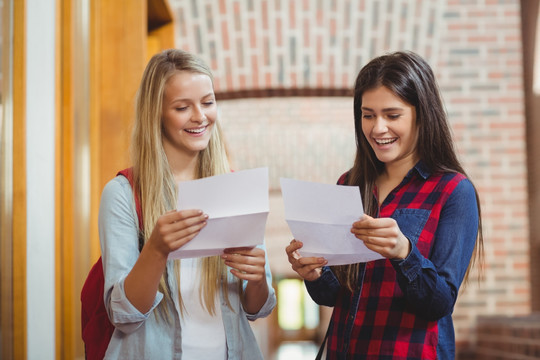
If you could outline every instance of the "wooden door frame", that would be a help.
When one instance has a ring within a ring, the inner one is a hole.
[[[26,22],[25,11],[26,1],[5,1],[2,16],[3,35],[5,40],[7,33],[11,32],[13,43],[4,42],[2,63],[4,78],[4,89],[9,93],[3,93],[3,101],[9,102],[10,112],[3,120],[3,127],[1,143],[2,170],[0,182],[2,194],[0,198],[1,204],[0,219],[1,229],[0,246],[2,286],[0,303],[2,336],[0,340],[2,345],[2,358],[11,359],[26,359],[27,354],[26,280],[26,161],[25,134],[25,91],[26,76],[25,69],[26,58],[25,45],[25,26]],[[9,47],[5,52],[6,43]],[[5,67],[6,62],[9,66]]]

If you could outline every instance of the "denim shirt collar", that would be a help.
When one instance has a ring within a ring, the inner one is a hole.
[[[413,174],[413,172],[415,172],[425,180],[429,177],[432,173],[428,168],[426,164],[421,160],[416,163],[416,164],[408,173],[405,178],[407,181]]]

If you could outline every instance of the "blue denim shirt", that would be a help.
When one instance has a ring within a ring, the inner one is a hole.
[[[181,338],[182,329],[179,324],[179,316],[176,309],[178,304],[178,284],[175,276],[169,276],[168,282],[174,302],[165,300],[162,293],[157,292],[152,308],[144,314],[137,310],[126,297],[124,290],[124,281],[139,256],[137,232],[138,221],[133,202],[132,190],[127,179],[123,176],[117,176],[106,185],[102,194],[99,215],[99,230],[105,278],[105,286],[104,299],[110,320],[116,326],[104,359],[144,359],[159,360],[182,359]],[[269,291],[268,299],[257,314],[245,314],[240,298],[237,283],[232,274],[228,275],[229,301],[232,309],[227,305],[222,292],[220,298],[220,304],[226,337],[228,359],[264,359],[248,321],[269,315],[276,304],[276,299],[269,265],[267,260],[266,265],[266,275]],[[155,309],[161,301],[167,301],[166,306],[170,315],[169,320],[162,318]],[[168,274],[174,274],[174,261],[167,261]],[[248,282],[243,282],[244,288]]]
[[[396,273],[396,279],[408,306],[417,316],[430,321],[437,321],[438,329],[437,358],[442,359],[453,359],[455,355],[455,341],[452,314],[460,286],[468,267],[477,234],[478,224],[478,215],[475,192],[471,182],[465,179],[459,183],[449,197],[442,209],[430,253],[428,258],[424,257],[415,245],[429,216],[429,211],[422,209],[397,209],[391,217],[395,219],[404,235],[410,240],[412,250],[406,259],[390,261]],[[320,278],[313,282],[305,281],[307,289],[314,301],[320,305],[334,306],[342,289],[337,279],[329,267],[324,267]],[[346,337],[345,344],[349,343],[355,311],[359,306],[361,287],[351,295],[350,309],[344,309],[352,318],[344,324],[345,328],[340,334]],[[419,165],[414,169],[426,179],[430,175]],[[366,264],[362,265],[359,279],[363,279]]]

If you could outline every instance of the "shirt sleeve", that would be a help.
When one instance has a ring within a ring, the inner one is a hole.
[[[125,333],[131,333],[143,324],[150,314],[163,298],[163,294],[157,292],[152,308],[144,315],[132,305],[127,298],[124,289],[124,280],[133,267],[139,256],[138,233],[138,221],[134,205],[132,191],[128,181],[125,177],[119,176],[108,182],[103,191],[100,204],[98,221],[99,233],[104,271],[105,281],[104,298],[105,306],[109,314],[109,318],[116,328]]]
[[[449,197],[442,209],[429,260],[424,258],[414,244],[408,258],[401,260],[390,260],[397,273],[397,280],[407,300],[408,306],[419,316],[431,321],[435,321],[452,313],[459,289],[470,262],[477,237],[479,216],[474,188],[469,180],[464,179],[456,187]]]
[[[330,268],[326,266],[323,266],[321,276],[317,279],[313,281],[305,281],[305,285],[308,292],[313,301],[319,305],[329,306],[330,307],[334,306],[337,298],[338,293],[340,289],[340,284],[338,280]]]

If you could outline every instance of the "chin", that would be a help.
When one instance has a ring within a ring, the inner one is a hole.
[[[209,142],[208,141],[206,142],[201,144],[197,144],[191,147],[190,148],[191,151],[196,152],[200,152],[204,150],[209,147],[208,146]]]
[[[396,157],[382,156],[377,156],[377,159],[381,162],[386,164],[391,163],[397,160]]]

